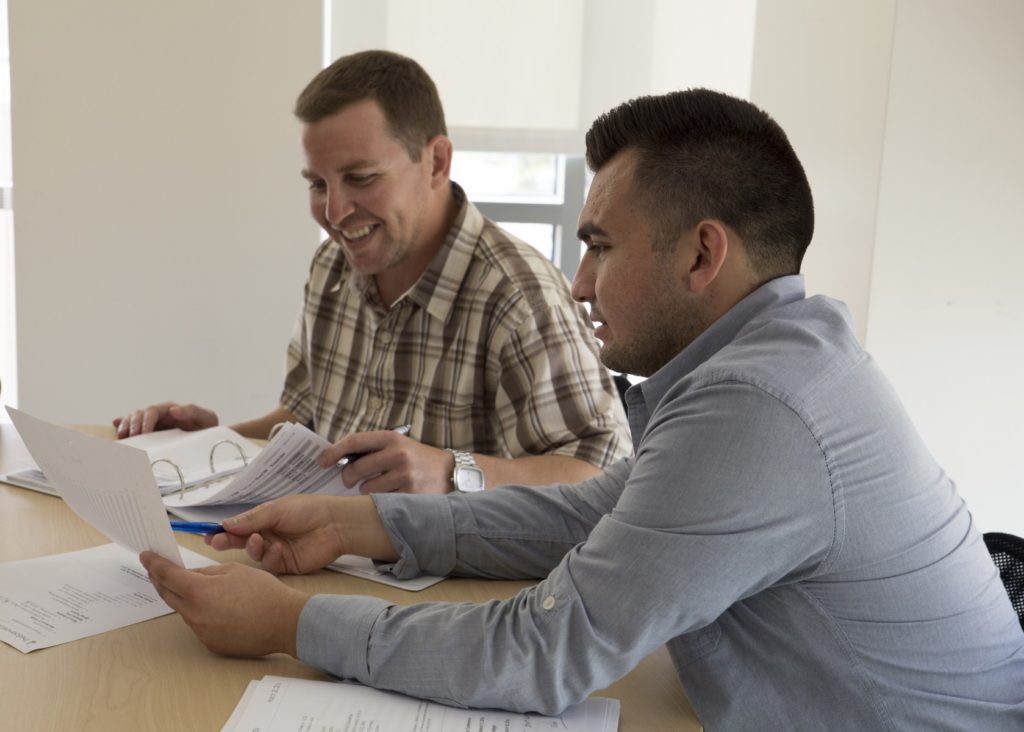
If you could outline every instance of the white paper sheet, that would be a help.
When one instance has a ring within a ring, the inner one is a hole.
[[[143,450],[54,425],[8,406],[8,412],[31,455],[69,507],[77,514],[115,542],[137,554],[144,550],[153,551],[180,566],[184,566],[151,470],[147,453]]]
[[[253,462],[231,478],[187,491],[184,497],[172,492],[163,499],[168,508],[225,504],[260,504],[281,496],[303,493],[316,493],[332,495],[358,495],[358,488],[346,486],[341,477],[341,466],[335,464],[325,469],[319,466],[319,456],[331,443],[310,430],[298,424],[290,423],[283,426]]]
[[[252,681],[222,731],[291,732],[295,730],[321,730],[325,732],[341,732],[347,730],[379,730],[389,732],[458,732],[499,729],[503,732],[524,732],[528,730],[560,730],[564,732],[614,732],[618,727],[620,702],[613,699],[592,697],[568,709],[557,717],[489,710],[460,709],[354,684],[265,676],[261,681]]]
[[[0,640],[25,653],[94,635],[171,613],[171,609],[160,599],[135,553],[115,544],[107,544],[85,550],[24,560],[0,563]],[[212,565],[218,562],[186,549],[182,549],[186,567],[193,568]]]
[[[409,579],[401,580],[388,573],[378,570],[372,559],[354,555],[343,555],[326,567],[328,569],[408,591],[419,591],[438,583],[446,578],[430,575],[422,575]]]

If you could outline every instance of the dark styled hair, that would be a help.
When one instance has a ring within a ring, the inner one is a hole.
[[[680,235],[705,218],[717,219],[734,229],[743,240],[753,268],[767,278],[797,272],[812,237],[814,223],[813,200],[805,172],[783,130],[769,115],[747,101],[706,89],[691,89],[658,96],[643,96],[624,103],[597,118],[586,135],[587,163],[595,172],[621,151],[633,147],[639,152],[633,184],[642,206],[654,223],[656,250],[671,247]]]
[[[419,64],[407,57],[385,50],[368,50],[339,58],[315,76],[297,98],[294,114],[302,121],[311,125],[357,102],[373,99],[380,105],[391,132],[406,148],[412,160],[418,161],[425,144],[438,134],[447,134],[443,108],[434,82]]]

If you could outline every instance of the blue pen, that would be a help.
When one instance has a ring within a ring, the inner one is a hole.
[[[221,524],[209,522],[192,522],[171,520],[170,524],[173,531],[203,535],[221,533],[225,531]]]
[[[348,465],[369,453],[351,453],[343,456],[340,459],[337,464],[343,467]],[[403,425],[390,430],[404,436],[408,436],[411,430],[411,425]]]

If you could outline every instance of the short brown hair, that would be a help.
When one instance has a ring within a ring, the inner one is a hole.
[[[443,109],[435,84],[422,67],[412,59],[390,51],[368,50],[339,58],[316,75],[297,98],[294,114],[303,122],[312,124],[332,115],[357,102],[373,100],[379,104],[392,133],[406,148],[412,160],[418,161],[425,144],[438,134],[447,135]]]
[[[798,272],[814,228],[813,198],[803,167],[781,127],[766,113],[747,101],[706,89],[693,89],[656,96],[639,97],[622,104],[596,119],[586,136],[587,163],[595,172],[622,150],[633,147],[639,152],[634,181],[640,204],[650,216],[656,232],[655,248],[668,247],[703,218],[717,219],[738,231],[755,271],[767,278]]]

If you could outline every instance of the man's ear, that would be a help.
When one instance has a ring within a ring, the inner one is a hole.
[[[693,246],[688,275],[688,289],[693,293],[699,293],[705,290],[719,275],[726,260],[729,248],[729,233],[722,223],[713,219],[700,221],[691,232]]]
[[[428,157],[431,165],[431,187],[436,188],[447,185],[450,178],[450,169],[453,152],[452,142],[444,135],[437,135],[428,141],[423,154]]]

